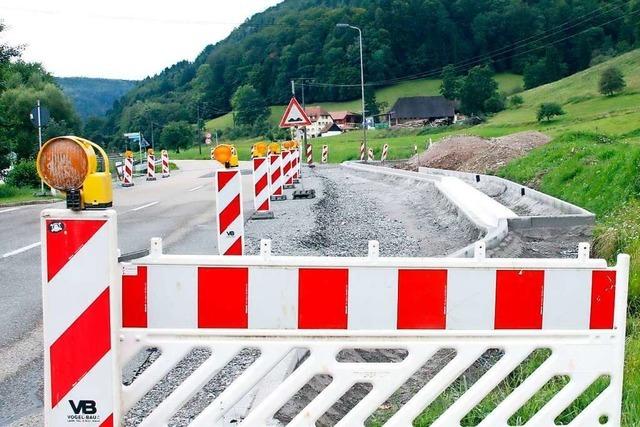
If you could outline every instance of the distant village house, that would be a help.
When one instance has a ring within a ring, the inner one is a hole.
[[[389,115],[389,121],[392,126],[421,121],[425,124],[438,121],[445,121],[449,124],[456,123],[456,103],[441,96],[417,96],[411,97],[399,98],[390,110]]]
[[[362,122],[362,115],[348,111],[339,111],[335,112],[329,112],[334,121],[338,126],[341,129],[345,131],[355,129],[361,126]]]

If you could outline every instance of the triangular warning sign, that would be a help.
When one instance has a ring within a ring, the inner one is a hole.
[[[302,126],[307,126],[311,125],[311,121],[303,109],[298,102],[295,97],[292,97],[290,102],[285,111],[280,123],[281,128],[293,127]]]

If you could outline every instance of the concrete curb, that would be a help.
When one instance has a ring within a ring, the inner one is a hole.
[[[51,199],[49,200],[30,200],[21,202],[5,203],[0,203],[0,208],[7,208],[21,206],[26,206],[37,205],[50,204],[64,201],[64,199]]]

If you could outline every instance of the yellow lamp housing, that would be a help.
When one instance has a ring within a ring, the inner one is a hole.
[[[274,143],[269,144],[268,149],[271,154],[280,154],[280,150],[281,151],[279,143],[274,142]]]
[[[268,149],[268,146],[266,142],[258,142],[253,146],[252,155],[254,157],[266,157]]]
[[[88,140],[74,136],[63,136],[50,139],[44,144],[38,154],[36,164],[38,173],[46,184],[66,195],[67,207],[74,210],[91,209],[103,209],[112,206],[113,198],[108,156],[100,146]],[[103,160],[99,171],[96,150]]]

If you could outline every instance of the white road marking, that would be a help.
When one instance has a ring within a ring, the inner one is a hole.
[[[142,206],[140,206],[136,208],[130,210],[130,212],[138,211],[155,205],[159,203],[159,201],[155,201]]]
[[[204,185],[200,185],[200,186],[195,187],[189,190],[188,191],[188,192],[192,192],[204,187]]]
[[[37,247],[41,245],[41,242],[37,242],[32,244],[4,254],[3,253],[2,258],[7,258],[21,253]]]
[[[20,209],[20,207],[12,207],[14,208],[9,208],[0,210],[0,213],[5,213],[14,211]]]

